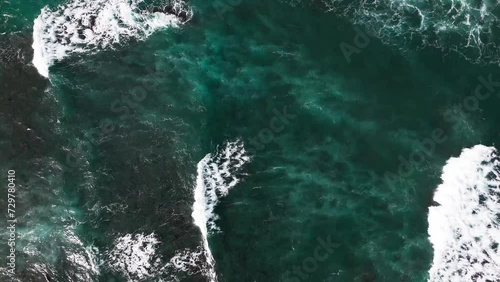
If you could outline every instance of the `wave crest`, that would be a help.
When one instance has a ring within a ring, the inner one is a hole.
[[[130,39],[143,40],[156,31],[169,26],[175,27],[192,18],[192,10],[188,8],[182,0],[174,0],[168,4],[154,9],[140,9],[138,5],[144,2],[140,0],[76,0],[67,4],[58,6],[55,10],[45,7],[41,10],[41,14],[34,20],[33,37],[33,46],[34,51],[33,64],[41,75],[48,77],[50,67],[54,62],[59,61],[72,54],[79,53],[92,53],[104,49],[113,47]]]
[[[217,281],[217,277],[214,268],[215,262],[210,249],[208,241],[208,236],[210,232],[220,231],[215,222],[218,216],[213,212],[220,199],[228,194],[231,189],[239,183],[242,175],[242,167],[250,160],[245,149],[242,141],[238,141],[226,143],[223,149],[214,154],[208,154],[197,164],[197,175],[196,186],[194,194],[195,200],[192,215],[194,222],[199,228],[202,234],[203,246],[207,265],[204,274],[212,281]]]
[[[500,171],[500,159],[495,148],[478,145],[468,149],[464,149],[459,157],[449,159],[443,169],[441,178],[443,182],[437,189],[434,196],[434,200],[438,205],[429,208],[429,237],[434,249],[433,265],[430,271],[430,282],[495,281],[500,281]]]

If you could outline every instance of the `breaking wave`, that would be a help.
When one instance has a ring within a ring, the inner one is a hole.
[[[478,145],[468,149],[464,149],[459,157],[449,159],[443,169],[441,178],[443,183],[438,186],[434,196],[435,206],[429,208],[429,237],[434,249],[433,263],[430,272],[430,282],[496,281],[500,281],[500,159],[495,148]]]
[[[211,232],[216,232],[220,229],[216,225],[217,216],[214,210],[220,199],[228,194],[231,188],[237,185],[244,174],[241,168],[251,159],[247,156],[242,142],[238,140],[234,142],[227,142],[222,149],[213,154],[208,154],[198,163],[195,196],[192,215],[195,224],[199,227],[202,234],[202,245],[195,250],[187,249],[178,250],[167,263],[163,263],[161,257],[155,252],[160,243],[154,232],[148,235],[142,234],[126,234],[116,239],[114,243],[114,247],[107,255],[107,263],[109,268],[120,273],[132,281],[142,281],[167,275],[177,282],[172,274],[180,271],[190,275],[201,273],[213,282],[218,280],[215,271],[215,262],[208,244],[208,237]]]
[[[214,212],[214,210],[220,199],[228,194],[231,189],[239,183],[242,175],[245,175],[241,171],[244,164],[246,164],[250,159],[247,155],[243,143],[238,140],[234,142],[228,142],[223,149],[214,154],[208,154],[197,164],[197,174],[196,185],[194,193],[195,201],[193,205],[193,210],[192,215],[194,222],[199,228],[202,234],[204,252],[207,266],[204,274],[212,281],[217,281],[217,276],[214,269],[215,261],[213,257],[209,246],[208,239],[209,233],[219,231],[215,223],[218,217]]]
[[[92,53],[104,49],[113,47],[130,39],[143,40],[159,29],[171,26],[176,27],[192,18],[192,12],[182,0],[174,0],[161,6],[147,8],[143,8],[144,0],[75,0],[71,3],[58,6],[54,11],[46,6],[41,10],[41,14],[34,20],[33,35],[33,46],[34,51],[33,60],[34,65],[42,76],[48,77],[50,66],[55,62],[59,61],[72,54],[81,53]]]

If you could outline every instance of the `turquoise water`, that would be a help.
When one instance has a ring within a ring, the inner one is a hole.
[[[10,0],[0,4],[0,79],[2,86],[0,109],[0,152],[2,173],[15,169],[17,186],[16,269],[12,279],[6,268],[7,243],[1,245],[0,281],[32,281],[370,281],[500,281],[498,270],[500,255],[495,239],[499,231],[498,166],[493,147],[499,142],[498,115],[500,76],[497,55],[498,6],[491,2],[333,1],[189,1],[164,14],[162,1],[47,1],[15,2]],[[429,226],[441,215],[448,215],[437,234],[458,230],[463,241],[439,241]],[[6,214],[7,188],[1,190],[1,211]],[[433,196],[439,184],[441,191],[459,191],[444,197]],[[491,197],[487,211],[483,211],[484,198]],[[452,252],[464,245],[469,253]],[[492,220],[483,224],[476,213]],[[433,218],[429,207],[438,208]],[[492,148],[472,147],[481,143]]]

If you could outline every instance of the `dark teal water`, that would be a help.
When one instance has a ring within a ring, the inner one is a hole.
[[[493,3],[385,1],[370,2],[270,1],[210,2],[194,0],[186,4],[193,11],[191,20],[173,26],[153,9],[163,7],[159,1],[140,2],[134,11],[132,24],[118,12],[136,2],[124,1],[59,1],[7,2],[0,3],[0,84],[0,150],[2,174],[16,169],[17,201],[16,281],[395,281],[500,281],[496,275],[471,278],[429,277],[434,251],[428,235],[428,214],[446,160],[479,143],[490,147],[500,142],[498,105],[500,97],[496,93],[500,79],[497,54],[498,7]],[[68,21],[80,28],[93,14],[98,24],[81,42],[66,33],[40,43],[46,57],[67,45],[72,51],[52,61],[47,78],[40,75],[40,64],[33,64],[33,26],[38,15],[47,15],[41,34],[49,34]],[[473,95],[478,85],[484,85],[483,78],[493,80],[491,96],[481,99]],[[10,281],[6,266],[7,240],[1,245],[1,281]],[[203,227],[198,223],[213,220],[217,228],[208,228],[209,255],[204,247]],[[485,264],[495,271],[499,250],[494,244]],[[8,181],[3,180],[0,210],[6,215]],[[435,137],[431,151],[424,153],[419,145]],[[78,4],[90,15],[79,17]],[[218,218],[207,219],[212,207]],[[316,249],[332,244],[318,256]],[[498,219],[492,219],[493,229],[498,228]],[[196,200],[197,190],[206,198]],[[70,8],[66,18],[62,4]],[[197,203],[205,210],[196,214]],[[111,18],[104,11],[116,11]]]

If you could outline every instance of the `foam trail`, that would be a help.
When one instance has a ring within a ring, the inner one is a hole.
[[[196,185],[194,193],[195,201],[193,205],[193,210],[192,215],[194,222],[199,228],[202,234],[203,245],[207,266],[204,274],[213,282],[217,281],[217,276],[214,269],[215,261],[211,252],[208,241],[208,236],[210,232],[219,230],[215,223],[217,216],[213,211],[218,203],[220,198],[226,196],[231,188],[238,184],[240,180],[242,166],[250,160],[246,153],[242,142],[238,140],[234,142],[228,142],[223,150],[214,155],[208,154],[198,163]]]
[[[179,271],[185,272],[191,275],[200,272],[204,270],[202,265],[200,265],[200,260],[201,262],[204,255],[204,251],[199,248],[195,249],[197,250],[185,249],[176,251],[175,254],[165,266],[165,268],[173,268]]]
[[[500,63],[500,39],[498,33],[500,1],[453,0],[435,1],[403,0],[368,1],[360,0],[322,0],[330,12],[346,17],[356,25],[364,26],[369,34],[387,44],[395,47],[404,53],[422,49],[428,47],[440,49],[445,53],[456,52],[469,61],[476,63]],[[285,0],[294,3],[302,0]]]
[[[171,26],[177,27],[192,17],[192,10],[188,9],[182,0],[175,0],[171,1],[163,7],[151,9],[140,9],[139,4],[143,3],[143,0],[76,0],[72,2],[58,6],[54,11],[45,6],[34,22],[32,47],[34,51],[33,64],[42,76],[49,77],[49,68],[54,62],[59,61],[72,54],[81,53],[93,53],[106,48],[111,48],[130,39],[143,40],[159,29]]]
[[[500,159],[495,148],[478,145],[468,149],[464,149],[458,158],[450,158],[444,167],[441,178],[443,183],[438,186],[433,199],[440,205],[429,208],[429,237],[434,249],[434,256],[430,274],[429,282],[496,281],[500,281]]]

